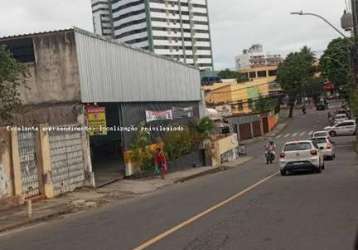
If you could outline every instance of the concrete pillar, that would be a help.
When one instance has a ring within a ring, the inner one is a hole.
[[[19,150],[18,139],[18,135],[16,130],[12,130],[11,133],[11,153],[12,167],[13,187],[13,192],[14,196],[22,196],[22,179],[20,159]]]
[[[50,151],[49,136],[46,125],[41,125],[39,129],[38,136],[38,151],[37,149],[38,155],[39,172],[41,177],[40,180],[40,184],[42,184],[42,192],[46,198],[53,198],[54,196],[54,189],[52,181],[51,166],[51,158]]]
[[[82,134],[82,144],[84,157],[84,161],[86,177],[86,185],[90,186],[91,187],[95,187],[95,178],[92,166],[91,152],[90,145],[90,137],[88,133],[85,132],[87,131],[83,131]]]

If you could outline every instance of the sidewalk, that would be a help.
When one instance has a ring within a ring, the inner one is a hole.
[[[53,199],[43,200],[33,203],[32,208],[32,217],[28,219],[27,209],[26,205],[5,210],[2,210],[0,205],[0,233],[27,225],[45,221],[49,219],[72,213],[81,212],[103,206],[111,202],[121,200],[128,199],[151,193],[168,186],[183,182],[206,175],[215,173],[237,167],[251,160],[253,157],[242,157],[238,160],[224,164],[219,168],[207,167],[200,167],[168,174],[164,181],[158,177],[149,178],[138,180],[124,180],[96,189],[88,189],[84,188]]]

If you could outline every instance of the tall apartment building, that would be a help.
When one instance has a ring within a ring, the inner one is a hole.
[[[132,46],[149,50],[159,55],[165,56],[181,62],[199,67],[201,69],[213,69],[213,64],[212,49],[207,0],[92,0],[92,6],[94,27],[95,33],[113,39],[117,41],[126,43]]]

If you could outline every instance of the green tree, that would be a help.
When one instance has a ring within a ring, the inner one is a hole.
[[[20,94],[18,88],[21,83],[21,76],[24,72],[24,66],[16,61],[5,47],[0,45],[0,124],[9,122],[13,116],[17,109],[21,104]]]
[[[141,171],[145,171],[151,169],[153,165],[153,151],[152,153],[149,147],[151,143],[151,138],[150,133],[146,130],[145,129],[145,122],[141,122],[138,127],[138,130],[135,136],[134,142],[130,145],[130,149],[131,153],[130,156],[132,161],[136,163],[140,167]]]
[[[220,78],[225,79],[237,79],[239,77],[239,73],[236,71],[231,71],[230,69],[226,69],[224,70],[219,72],[218,75]]]
[[[262,113],[269,112],[274,110],[277,104],[277,99],[270,97],[263,97],[261,94],[255,102],[254,111],[254,112],[258,113]]]
[[[351,67],[351,56],[350,52],[352,43],[349,39],[338,38],[331,41],[328,46],[324,53],[320,59],[320,66],[322,73],[323,77],[324,77],[332,82],[345,98],[348,98],[350,93],[352,80]]]
[[[314,74],[314,66],[313,68],[314,58],[312,51],[307,47],[305,47],[299,52],[290,53],[284,61],[284,62],[279,65],[278,70],[277,81],[288,95],[289,97],[289,104],[290,110],[289,115],[290,119],[293,115],[293,111],[296,100],[298,96],[302,96],[305,89],[309,88],[310,83],[313,78]]]

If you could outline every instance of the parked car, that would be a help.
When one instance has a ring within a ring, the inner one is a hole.
[[[323,154],[324,160],[334,160],[335,158],[335,148],[334,143],[328,138],[330,137],[314,137],[316,138],[312,138],[312,140],[316,147],[320,149]]]
[[[318,148],[316,146],[312,141],[308,140],[304,140],[302,141],[297,141],[287,142],[284,146],[283,150],[280,155],[280,160],[279,162],[281,175],[285,176],[290,172],[309,170],[320,173],[323,168],[324,170],[324,160],[322,151]]]
[[[324,130],[322,131],[315,131],[312,135],[311,137],[314,138],[318,138],[325,137],[330,138],[329,132]]]
[[[340,114],[336,114],[334,120],[335,123],[340,123],[345,121],[349,119],[348,118],[347,114],[343,113],[345,114],[342,113]]]
[[[331,137],[332,136],[336,136],[351,135],[355,135],[357,131],[356,122],[355,120],[348,120],[338,123],[333,126],[329,126],[324,128],[324,130],[328,131]]]
[[[349,118],[347,119],[351,119],[351,117],[350,110],[346,109],[339,109],[341,110],[337,110],[335,113],[336,115],[340,114],[344,114]]]

